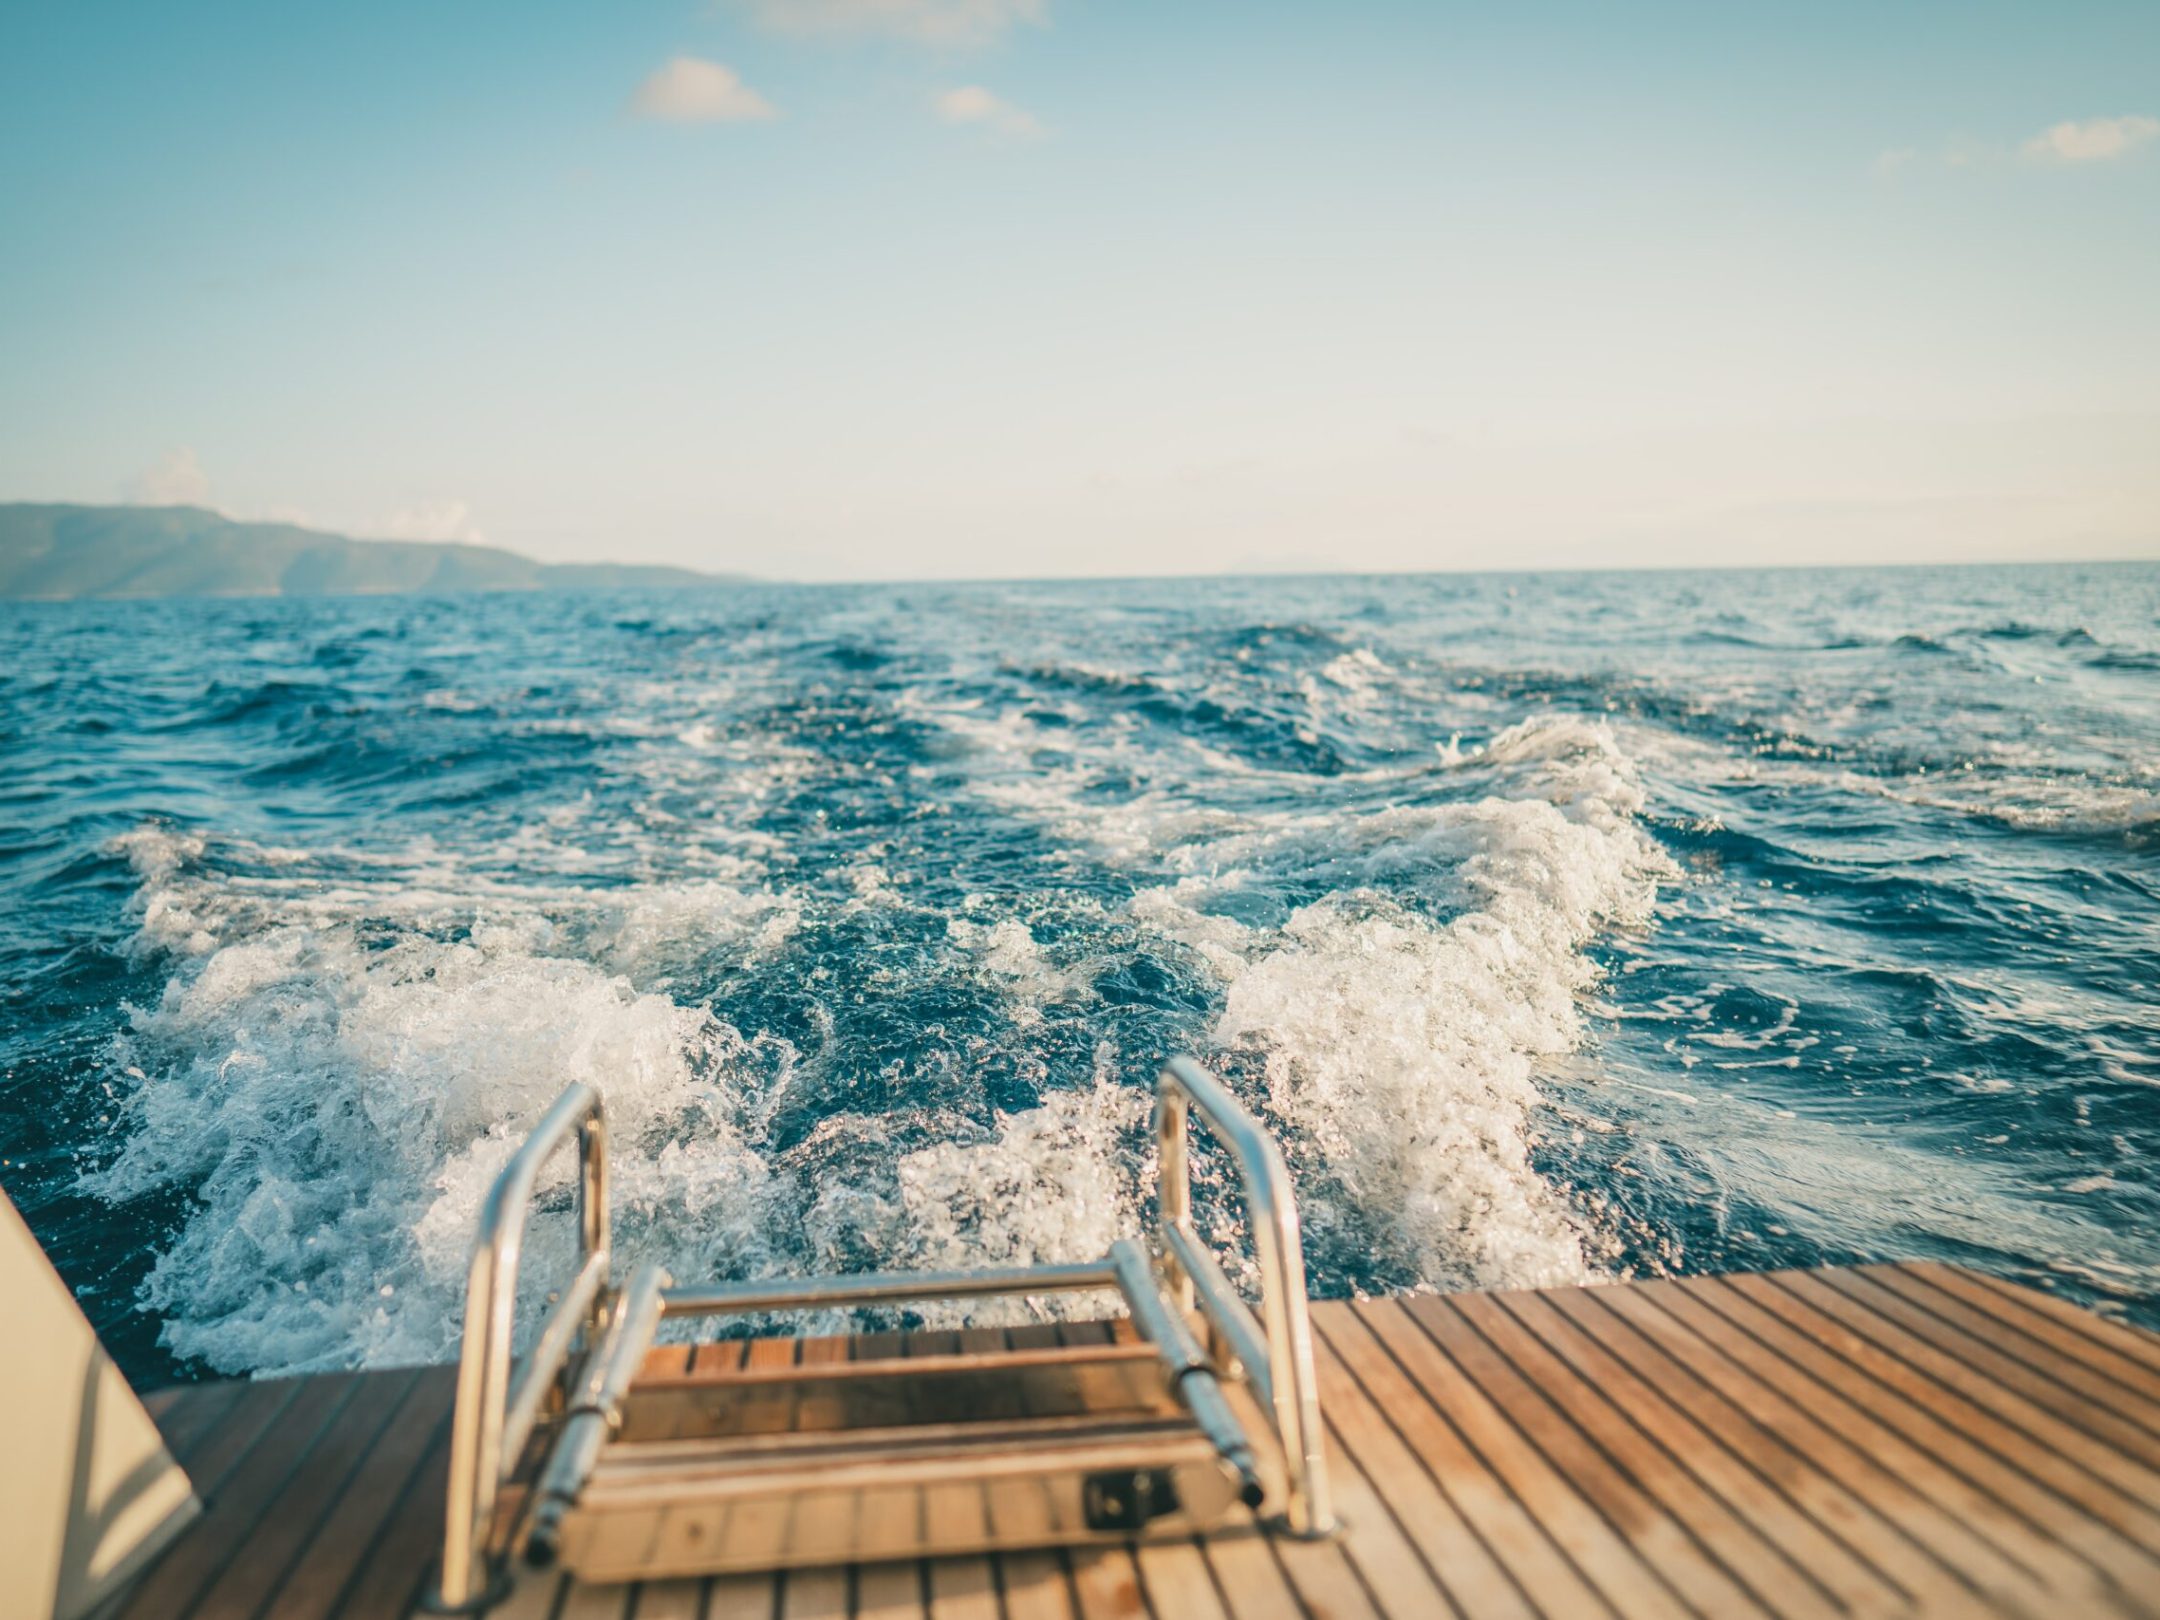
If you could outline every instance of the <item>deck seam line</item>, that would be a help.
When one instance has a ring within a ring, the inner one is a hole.
[[[1865,1570],[1908,1604],[1919,1604],[1921,1597],[1809,1505],[1792,1489],[1661,1389],[1652,1369],[1642,1364],[1637,1351],[1620,1347],[1637,1338],[1656,1355],[1669,1362],[1747,1425],[1750,1431],[1789,1458],[1793,1467],[1830,1487],[1859,1515],[1888,1533],[1924,1561],[1941,1569],[1942,1561],[1870,1501],[1839,1480],[1799,1448],[1625,1318],[1610,1310],[1602,1300],[1592,1300],[1589,1304],[1622,1332],[1624,1338],[1594,1341],[1608,1346],[1611,1353],[1662,1397],[1688,1423],[1828,1539],[1842,1548]],[[1737,1376],[1747,1376],[1745,1369],[1725,1358]],[[1717,1347],[1696,1336],[1705,1349],[1722,1356]],[[1679,1330],[1692,1333],[1685,1323],[1672,1319]],[[1563,1320],[1574,1320],[1554,1307]]]
[[[177,1448],[165,1434],[166,1423],[158,1421],[157,1426],[175,1460],[185,1472],[192,1457],[197,1455],[250,1385],[246,1379],[233,1379],[193,1387],[202,1391],[208,1415],[196,1420],[192,1410],[188,1414],[191,1421],[199,1421],[200,1427]],[[193,1405],[184,1391],[167,1410]],[[206,1500],[207,1493],[190,1473],[190,1482]],[[216,1393],[221,1390],[229,1391],[221,1399]]]
[[[1894,1266],[1885,1269],[1937,1299],[1949,1300],[2043,1348],[2058,1361],[2065,1361],[2134,1395],[2148,1406],[2160,1407],[2160,1367],[2148,1367],[2134,1356],[2057,1321],[2045,1311],[2036,1311],[2021,1294],[2015,1297],[1985,1289],[1986,1301],[1965,1297],[1919,1266]],[[2029,1323],[2053,1327],[2094,1354],[2128,1365],[2134,1374],[2154,1381],[2154,1390],[2140,1389],[2109,1368],[2087,1360],[2075,1350],[2063,1350],[2025,1325]],[[1979,1281],[1973,1272],[1962,1272],[1968,1281]],[[1861,1268],[1872,1278],[1878,1267]]]
[[[1522,1499],[1510,1480],[1495,1470],[1489,1457],[1444,1409],[1387,1340],[1362,1313],[1353,1312],[1353,1319],[1385,1358],[1392,1363],[1412,1391],[1439,1420],[1493,1486],[1536,1533],[1550,1553],[1572,1572],[1579,1584],[1617,1618],[1620,1611],[1552,1530]],[[1462,1518],[1459,1504],[1436,1469],[1395,1423],[1391,1412],[1360,1378],[1356,1380],[1416,1460]],[[1509,1564],[1482,1534],[1478,1537],[1524,1593],[1531,1610],[1548,1620],[1570,1620],[1553,1614],[1531,1596]]]
[[[1316,1316],[1313,1324],[1316,1333],[1327,1346],[1330,1357],[1345,1379],[1355,1388],[1383,1427],[1392,1435],[1412,1461],[1428,1479],[1466,1533],[1484,1550],[1488,1559],[1521,1598],[1526,1609],[1541,1620],[1553,1620],[1524,1585],[1509,1560],[1502,1556],[1490,1539],[1463,1510],[1460,1503],[1425,1455],[1398,1426],[1393,1414],[1345,1358],[1336,1340],[1336,1332]],[[1392,1501],[1374,1485],[1374,1492],[1415,1553],[1433,1575],[1436,1585],[1453,1600],[1453,1590],[1412,1536],[1408,1522],[1396,1510]],[[1359,1454],[1338,1431],[1337,1436],[1345,1455],[1357,1460]],[[1475,1457],[1476,1453],[1443,1414],[1437,1415]],[[1359,1469],[1370,1485],[1374,1483],[1374,1474],[1359,1463]],[[1361,1326],[1362,1330],[1379,1345],[1377,1336]],[[1338,1429],[1334,1419],[1327,1419],[1330,1430]],[[1469,1612],[1461,1603],[1456,1604],[1459,1613]],[[1554,1549],[1564,1560],[1565,1555]]]
[[[1858,1455],[1867,1466],[1898,1489],[1909,1491],[1936,1513],[1955,1521],[1958,1516],[1933,1496],[1897,1474],[1858,1443],[1837,1432],[1791,1394],[1770,1383],[1743,1362],[1666,1307],[1663,1299],[1645,1297],[1643,1303],[1730,1367],[1734,1375],[1800,1416],[1807,1425],[1823,1430],[1836,1443]],[[1905,1540],[1927,1561],[1963,1587],[1979,1602],[1992,1603],[1993,1597],[1971,1573],[1891,1515],[1868,1496],[1840,1481],[1841,1486],[1880,1522]],[[1688,1297],[1713,1313],[1735,1333],[1755,1343],[1766,1355],[1791,1365],[1786,1358],[1747,1329],[1701,1301],[1698,1293],[1691,1292]],[[2012,1563],[2038,1586],[2038,1578],[2013,1559]],[[1828,1392],[1842,1405],[1854,1405],[1834,1389]],[[1811,1464],[1815,1471],[1837,1480],[1827,1469]],[[1865,1410],[1854,1407],[1865,1418]]]
[[[309,1458],[336,1421],[360,1395],[364,1384],[356,1374],[342,1395],[330,1407],[265,1491],[265,1502],[274,1502]],[[173,1612],[176,1620],[193,1615],[262,1527],[262,1515],[258,1512],[255,1523],[247,1527],[204,1573],[182,1607]],[[266,1433],[298,1398],[305,1380],[293,1378],[294,1393],[265,1427]],[[261,1435],[246,1449],[245,1458],[252,1458],[261,1445]],[[234,1470],[227,1470],[226,1478],[230,1479]]]
[[[1601,1582],[1584,1567],[1579,1557],[1567,1549],[1544,1521],[1544,1517],[1523,1496],[1506,1473],[1501,1473],[1483,1447],[1472,1442],[1467,1433],[1456,1427],[1456,1432],[1462,1435],[1462,1443],[1467,1446],[1488,1477],[1507,1493],[1516,1508],[1536,1526],[1568,1563],[1568,1568],[1575,1570],[1584,1588],[1593,1594],[1613,1616],[1626,1616],[1626,1607],[1621,1603],[1617,1603]],[[1484,1392],[1484,1387],[1460,1367],[1453,1356],[1449,1356],[1415,1316],[1410,1314],[1399,1297],[1384,1301],[1395,1308],[1395,1313],[1402,1315],[1402,1319],[1410,1325],[1410,1330],[1420,1335],[1448,1367],[1454,1368],[1454,1374],[1473,1389],[1487,1405],[1494,1407],[1502,1427],[1513,1431],[1528,1446],[1530,1440],[1520,1432],[1509,1413]],[[1395,1364],[1402,1368],[1402,1373],[1410,1382],[1410,1386],[1435,1410],[1441,1410],[1441,1405],[1432,1392],[1410,1370],[1410,1365],[1402,1360],[1402,1356],[1395,1356]],[[1606,1519],[1585,1496],[1566,1475],[1562,1475],[1562,1484],[1567,1495],[1571,1496],[1602,1523]],[[1380,1348],[1385,1348],[1392,1357],[1396,1350],[1376,1333],[1375,1337],[1380,1340]],[[1663,1579],[1658,1579],[1657,1570],[1648,1570],[1648,1566],[1644,1566],[1650,1577],[1658,1585],[1663,1585]],[[1642,1557],[1633,1554],[1632,1548],[1631,1553],[1638,1564],[1642,1564]],[[1544,1456],[1541,1451],[1537,1453],[1541,1461]],[[1535,1452],[1538,1447],[1531,1445]],[[1552,1466],[1547,1461],[1547,1468]],[[1688,1606],[1683,1603],[1683,1609]]]
[[[1263,1530],[1261,1537],[1276,1568],[1280,1579],[1300,1612],[1310,1620],[1329,1620],[1325,1614],[1315,1611],[1301,1584],[1293,1575],[1279,1537]],[[1390,1620],[1390,1612],[1376,1600],[1355,1561],[1342,1555],[1341,1562],[1366,1595],[1366,1601],[1379,1620]]]
[[[1782,1561],[1834,1609],[1842,1605],[1717,1489],[1695,1474],[1620,1406],[1505,1304],[1505,1290],[1483,1296],[1558,1365],[1561,1376],[1581,1386],[1589,1404],[1606,1408],[1653,1453],[1666,1456],[1703,1496],[1774,1559]],[[1626,1483],[1670,1521],[1696,1547],[1701,1556],[1770,1617],[1784,1612],[1771,1595],[1763,1591],[1696,1529],[1689,1516],[1637,1472],[1626,1459],[1586,1427],[1572,1407],[1555,1396],[1548,1385],[1519,1373],[1535,1392]],[[1459,1307],[1455,1312],[1511,1367],[1515,1360],[1491,1333]]]
[[[253,1434],[212,1480],[196,1480],[197,1493],[206,1509],[212,1508],[227,1482],[252,1454],[263,1438],[278,1422],[298,1397],[305,1379],[279,1380],[291,1386],[261,1420]],[[250,1387],[259,1389],[271,1381],[254,1381]]]
[[[2082,1405],[2098,1405],[2097,1398],[2076,1389],[2024,1354],[1980,1340],[1972,1329],[1871,1276],[1861,1279],[1869,1288],[1878,1289],[1936,1322],[1956,1342],[1971,1342],[1993,1350],[2047,1382],[2062,1396]],[[2042,1407],[2050,1416],[2148,1471],[2160,1472],[2160,1466],[2125,1450],[2120,1443],[2049,1407]],[[1940,1352],[1958,1361],[1978,1376],[2036,1405],[2040,1404],[1964,1354],[1947,1346],[1935,1346]],[[2110,1406],[2108,1412],[2160,1448],[2160,1428],[2127,1410]],[[2155,1404],[2152,1399],[2093,1369],[2085,1368],[2121,1392],[2121,1396],[2146,1406]],[[1866,1306],[1866,1294],[1854,1294],[1840,1287],[1837,1292]],[[2062,1363],[2072,1358],[2041,1348]],[[2015,1325],[2003,1324],[2016,1333]],[[1941,1295],[1954,1302],[1955,1296]]]
[[[387,1407],[306,1528],[259,1601],[250,1612],[250,1620],[259,1620],[273,1605],[294,1571],[303,1563],[316,1538],[344,1500],[346,1492],[409,1402],[418,1398],[424,1382],[421,1369],[399,1369],[409,1374],[403,1389]],[[361,1388],[357,1384],[352,1399],[357,1399]]]
[[[1704,1620],[1718,1620],[1704,1612],[1679,1589],[1670,1575],[1644,1551],[1592,1494],[1579,1484],[1572,1472],[1525,1425],[1513,1407],[1475,1375],[1417,1312],[1404,1312],[1502,1416],[1535,1455],[1605,1525],[1613,1537],[1646,1572],[1673,1597],[1680,1610]],[[1562,1409],[1524,1376],[1523,1381],[1533,1399],[1542,1400],[1564,1426],[1574,1432],[1601,1457],[1605,1453]],[[1485,1343],[1504,1364],[1508,1359],[1446,1295],[1428,1295],[1470,1334]],[[1658,1517],[1671,1521],[1674,1515],[1627,1476],[1629,1484],[1643,1495]]]
[[[1148,1614],[1158,1620],[1168,1620],[1149,1583],[1145,1569],[1137,1555],[1137,1550],[1128,1546],[1127,1551],[1128,1559],[1132,1567],[1133,1578],[1143,1606]],[[1213,1581],[1213,1573],[1210,1568],[1209,1579]]]
[[[1703,1493],[1795,1575],[1810,1585],[1833,1610],[1845,1607],[1836,1594],[1809,1571],[1799,1558],[1744,1509],[1726,1496],[1722,1488],[1703,1476],[1695,1466],[1646,1428],[1629,1410],[1603,1391],[1576,1362],[1518,1308],[1506,1302],[1511,1296],[1503,1293],[1492,1296],[1504,1311],[1587,1391],[1590,1399],[1606,1406],[1652,1450],[1664,1457]],[[1726,1570],[1736,1584],[1755,1597],[1757,1602],[1772,1613],[1780,1612],[1778,1604],[1691,1530],[1690,1531],[1707,1556]],[[1642,1384],[1653,1400],[1661,1401],[1679,1422],[1710,1441],[1718,1450],[1725,1450],[1697,1424],[1693,1424],[1681,1410],[1631,1368],[1628,1373]],[[1646,1494],[1658,1499],[1649,1486],[1617,1457],[1613,1457],[1614,1465]],[[1674,1508],[1667,1508],[1686,1530],[1688,1522]],[[1880,1573],[1860,1559],[1861,1567],[1880,1579]],[[1841,1547],[1845,1545],[1836,1537],[1826,1537]]]
[[[360,1555],[324,1612],[324,1620],[339,1620],[368,1568],[374,1554],[397,1517],[397,1505],[411,1494],[415,1484],[446,1449],[445,1443],[454,1413],[450,1403],[445,1408],[432,1427],[419,1455],[406,1475],[389,1511],[385,1513],[375,1527]],[[412,1608],[412,1596],[419,1590],[417,1581],[405,1604],[407,1612]]]
[[[1323,1416],[1324,1428],[1339,1453],[1360,1477],[1366,1489],[1432,1585],[1456,1615],[1467,1616],[1470,1612],[1418,1543],[1384,1491],[1375,1483],[1371,1472],[1363,1467],[1333,1418]],[[1497,1565],[1511,1586],[1516,1584],[1504,1565]],[[1535,1604],[1529,1604],[1532,1611],[1537,1613]]]
[[[2000,1415],[1944,1381],[1941,1377],[1883,1341],[1882,1331],[1846,1324],[1769,1276],[1765,1280],[1811,1315],[1854,1334],[1878,1352],[1898,1362],[1942,1394],[1990,1420],[1993,1424],[2016,1432],[2028,1448],[2047,1452],[2109,1495],[2120,1499],[2134,1512],[2148,1514],[2151,1510],[2121,1485],[2096,1472],[2089,1464],[2067,1453],[2053,1443],[2033,1433],[2022,1420]],[[2140,1546],[2137,1536],[2095,1513],[2091,1508],[2066,1495],[2063,1488],[2035,1475],[2010,1452],[1986,1440],[1983,1428],[1965,1429],[1907,1397],[1890,1392],[1935,1425],[1948,1430],[1971,1446],[1995,1459],[1999,1465],[2078,1515],[2094,1519],[2136,1547]],[[1980,1380],[2028,1404],[2036,1404],[1989,1373],[1938,1347],[1937,1353],[1962,1366]],[[1838,1297],[1846,1300],[1864,1316],[1896,1333],[1896,1322],[1871,1309],[1864,1301],[1839,1292]],[[2089,1435],[2081,1426],[2056,1418],[2066,1428],[2115,1453],[2134,1466],[2145,1467],[2112,1446]],[[1984,1493],[2002,1502],[2000,1494],[1974,1480],[1961,1468],[1952,1468]],[[2036,1525],[2047,1539],[2066,1546],[2051,1530]],[[1947,1466],[1952,1466],[1930,1445],[1921,1447]],[[1888,1388],[1878,1376],[1855,1367],[1880,1387]],[[1822,1340],[1811,1332],[1804,1335],[1822,1346]],[[2012,1511],[2029,1520],[2029,1515],[2012,1507]],[[2055,1417],[2041,1407],[2044,1416]]]
[[[1916,1438],[1878,1409],[1863,1404],[1799,1363],[1719,1305],[1707,1289],[1701,1302],[1734,1329],[1816,1388],[1878,1426],[2016,1521],[2035,1538],[2060,1547],[2058,1540],[2025,1511],[2008,1502],[1937,1452],[1934,1446]],[[1880,1379],[1786,1323],[1782,1325],[1878,1391],[1894,1407],[1910,1408],[1924,1417],[1930,1416],[1907,1397],[1883,1384]],[[1966,1524],[1966,1514],[1953,1503],[1945,1502],[1935,1493],[1892,1471],[1894,1477],[1955,1523]],[[1994,1550],[2042,1591],[2053,1590],[2051,1581],[2006,1546],[1989,1538]],[[1982,1529],[1967,1524],[1974,1536],[1984,1536]],[[1754,1304],[1735,1290],[1734,1297],[1747,1304]],[[1757,1304],[1774,1322],[1779,1318]]]
[[[2095,1344],[2160,1371],[2160,1334],[2134,1323],[2084,1311],[2053,1294],[2037,1288],[2025,1288],[1991,1274],[1971,1268],[1960,1268],[1964,1273],[2018,1307],[2078,1332]],[[2125,1346],[2110,1336],[2090,1331],[2095,1325],[2115,1329],[2131,1337],[2131,1345]],[[2041,1308],[2043,1303],[2061,1307],[2069,1315],[2059,1315]]]

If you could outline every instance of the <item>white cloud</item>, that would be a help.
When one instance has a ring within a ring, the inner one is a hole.
[[[1041,134],[1041,125],[1032,115],[979,86],[965,86],[944,91],[933,99],[933,107],[938,117],[947,123],[985,126],[1006,135],[1027,138]]]
[[[663,122],[690,123],[758,121],[774,117],[777,111],[767,99],[743,83],[733,70],[716,62],[688,56],[677,56],[645,80],[632,96],[629,109],[639,117]]]
[[[2120,157],[2160,136],[2160,118],[2138,115],[2062,121],[2026,141],[2020,150],[2027,159],[2052,163],[2075,164],[2104,161]]]
[[[373,523],[361,526],[355,531],[367,538],[485,543],[485,536],[473,525],[471,509],[467,501],[456,499],[431,499],[400,509]]]
[[[759,26],[779,34],[836,36],[878,34],[949,46],[981,45],[996,39],[1018,23],[1044,24],[1047,10],[1045,0],[735,0]]]
[[[182,447],[167,452],[151,467],[132,480],[128,487],[128,499],[136,505],[206,505],[210,497],[210,485],[193,448]]]

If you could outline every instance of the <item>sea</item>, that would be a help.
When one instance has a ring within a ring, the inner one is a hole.
[[[1209,1063],[1281,1139],[1298,1186],[1316,1294],[1504,1288],[1888,1259],[1950,1259],[2160,1326],[2160,565],[1274,578],[0,605],[0,1181],[137,1382],[432,1361],[455,1353],[465,1252],[485,1187],[567,1082],[605,1092],[619,1251],[663,1260],[679,1282],[1090,1257],[1151,1216],[1150,1088],[1166,1053]],[[571,1263],[568,1169],[549,1177],[525,1273],[527,1317]],[[1204,1230],[1236,1255],[1244,1234],[1234,1175],[1203,1139],[1195,1191]]]

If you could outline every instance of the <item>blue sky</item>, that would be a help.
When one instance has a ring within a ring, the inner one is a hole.
[[[362,533],[480,537],[549,558],[653,559],[806,578],[2160,555],[2160,5],[1236,5],[1004,0],[681,0],[666,5],[15,6],[0,26],[0,498],[185,499]]]

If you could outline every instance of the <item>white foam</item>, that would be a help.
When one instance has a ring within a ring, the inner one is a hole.
[[[1137,1226],[1140,1206],[1150,1187],[1141,1177],[1137,1135],[1147,1116],[1144,1094],[1116,1082],[1114,1048],[1098,1048],[1095,1082],[1086,1089],[1050,1093],[1037,1108],[1001,1116],[991,1131],[969,1131],[900,1156],[885,1173],[864,1183],[836,1178],[827,1184],[805,1223],[816,1256],[834,1266],[867,1251],[908,1267],[940,1269],[987,1265],[1018,1266],[1097,1259]],[[1088,1295],[1051,1295],[1033,1301],[932,1305],[924,1313],[937,1327],[1099,1314],[1104,1302]]]
[[[1215,1041],[1260,1055],[1277,1121],[1312,1149],[1395,1260],[1433,1284],[1533,1286],[1587,1277],[1601,1241],[1532,1164],[1540,1063],[1571,1051],[1583,1038],[1582,999],[1597,977],[1585,947],[1607,926],[1643,924],[1671,865],[1638,824],[1644,800],[1637,767],[1608,724],[1555,712],[1503,729],[1481,748],[1436,744],[1450,782],[1484,790],[1475,802],[1389,804],[1373,811],[1245,812],[1185,797],[1183,784],[1280,777],[1288,799],[1307,798],[1308,779],[1239,762],[1234,773],[1192,737],[1150,756],[1129,734],[1057,743],[1075,762],[1049,772],[1021,768],[1037,739],[1009,720],[960,722],[989,767],[974,788],[1012,813],[1037,818],[1100,862],[1178,873],[1172,882],[1143,890],[1126,909],[1135,924],[1186,946],[1223,987]],[[1264,896],[1292,884],[1328,891],[1272,929],[1227,916],[1224,903],[1243,891]],[[1320,672],[1328,688],[1355,695],[1393,674],[1377,657],[1344,654]],[[1426,797],[1418,772],[1369,772],[1355,779],[1360,788],[1397,785],[1406,798]],[[1109,774],[1151,785],[1107,806],[1088,789]]]
[[[1563,718],[1531,722],[1496,737],[1485,756],[1515,767],[1546,796],[1374,812],[1319,849],[1310,824],[1285,830],[1265,862],[1306,861],[1351,885],[1297,911],[1274,935],[1260,938],[1228,987],[1216,1039],[1263,1053],[1272,1109],[1310,1141],[1394,1254],[1430,1283],[1498,1287],[1544,1286],[1588,1277],[1596,1243],[1565,1197],[1532,1166],[1537,1063],[1569,1051],[1583,1038],[1579,998],[1596,976],[1583,948],[1606,924],[1645,922],[1666,861],[1631,818],[1641,799],[1625,757],[1605,728]],[[1424,867],[1434,888],[1460,890],[1469,904],[1443,925],[1382,899],[1356,882],[1384,872],[1400,880]]]
[[[680,724],[652,738],[636,769],[673,806],[602,826],[585,799],[524,819],[513,848],[284,851],[145,827],[122,842],[139,875],[140,949],[164,958],[170,979],[158,1004],[136,1010],[111,1066],[135,1081],[120,1156],[88,1186],[118,1200],[177,1185],[196,1192],[146,1290],[174,1351],[227,1372],[441,1359],[453,1349],[466,1244],[486,1184],[565,1081],[587,1077],[605,1089],[614,1126],[619,1245],[696,1278],[742,1276],[828,1265],[929,1265],[1085,1258],[1131,1226],[1145,1198],[1144,1093],[1118,1081],[1121,1053],[1099,1049],[1095,1082],[983,1127],[961,1118],[838,1116],[781,1154],[763,1136],[802,1070],[787,1043],[669,1000],[666,989],[722,948],[749,965],[787,949],[815,895],[769,887],[763,850],[722,825],[814,767],[806,755],[715,735],[684,742]],[[1532,1162],[1540,1064],[1580,1042],[1592,938],[1646,916],[1664,865],[1636,822],[1642,801],[1632,765],[1609,728],[1559,715],[1517,726],[1437,767],[1354,778],[1358,812],[1244,811],[1188,796],[1216,767],[1189,754],[1149,757],[1126,727],[1083,739],[971,710],[947,718],[966,730],[974,795],[1050,828],[1098,861],[1154,873],[1125,919],[1188,948],[1222,995],[1213,1040],[1254,1055],[1273,1114],[1397,1260],[1431,1282],[1538,1283],[1584,1276],[1599,1239]],[[950,943],[1022,1027],[1092,993],[1103,962],[1071,959],[999,901],[950,919]],[[911,905],[904,880],[870,849],[843,876],[856,909]],[[528,1263],[535,1277],[560,1276],[570,1242],[561,1176]],[[1246,780],[1283,804],[1307,778],[1245,766]],[[1110,810],[1091,790],[1108,772],[1139,786]],[[1029,768],[1038,743],[1073,759],[1060,771]],[[1316,899],[1257,923],[1291,886]],[[1435,775],[1457,797],[1432,804]]]
[[[737,1275],[766,1265],[772,1174],[741,1137],[745,1076],[772,1066],[740,1062],[753,1045],[725,1022],[636,987],[601,961],[654,951],[672,932],[655,920],[678,908],[698,916],[706,945],[731,926],[756,943],[776,925],[771,908],[703,884],[576,914],[506,900],[483,883],[456,908],[434,891],[397,889],[412,910],[386,949],[369,936],[386,893],[348,895],[219,880],[192,865],[204,843],[151,830],[130,837],[129,852],[146,879],[140,896],[145,948],[180,953],[160,1001],[133,1011],[113,1066],[142,1077],[128,1102],[126,1146],[86,1189],[119,1200],[179,1183],[196,1195],[145,1288],[174,1352],[231,1373],[441,1359],[453,1349],[464,1257],[485,1186],[563,1085],[583,1079],[604,1089],[617,1142],[615,1200],[622,1252],[663,1251],[693,1274]],[[560,1276],[569,1235],[559,1218],[537,1236],[529,1269]],[[431,932],[436,909],[460,909],[471,924],[453,939]],[[601,962],[554,952],[571,930],[580,930]]]

